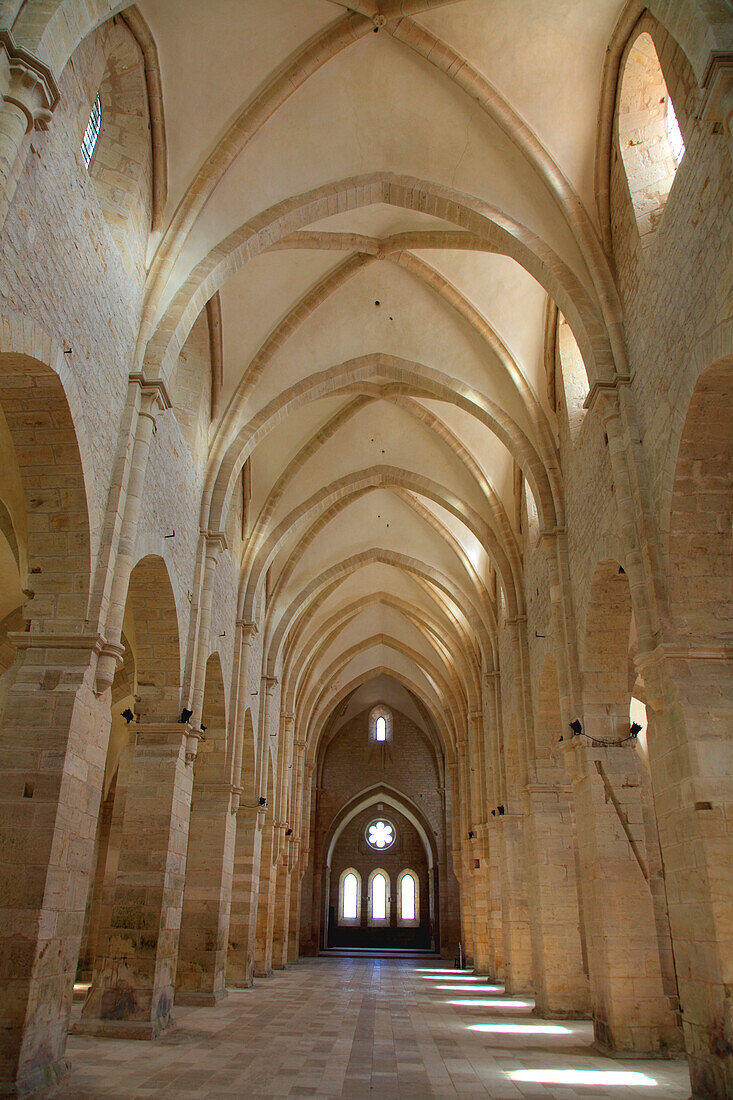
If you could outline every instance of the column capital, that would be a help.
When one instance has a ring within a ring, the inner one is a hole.
[[[622,387],[631,385],[634,375],[614,375],[611,379],[594,381],[583,404],[584,409],[593,410],[598,403],[598,412],[605,419],[619,414],[619,391]]]
[[[279,682],[278,677],[266,675],[262,677],[265,685],[265,690],[267,697],[271,696],[275,687]]]
[[[219,554],[228,549],[228,544],[226,536],[224,532],[214,532],[201,530],[201,534],[204,538],[206,542],[206,549],[207,555],[218,559]]]
[[[144,403],[150,407],[141,409],[143,414],[154,417],[158,413],[172,408],[172,402],[166,386],[163,380],[158,378],[148,379],[143,372],[134,372],[129,374],[129,384],[139,386]]]
[[[255,636],[258,632],[258,624],[254,621],[249,621],[241,619],[236,619],[236,626],[240,632],[243,643],[248,646],[251,645]]]
[[[58,87],[51,69],[30,52],[15,42],[12,32],[6,28],[0,28],[0,94],[3,100],[17,106],[26,117],[27,131],[48,129],[51,117],[60,99]]]

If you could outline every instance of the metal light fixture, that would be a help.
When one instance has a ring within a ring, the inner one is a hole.
[[[193,710],[185,708],[183,708],[181,714],[180,723],[185,724],[189,722],[193,714]]]
[[[583,733],[583,728],[580,720],[576,718],[569,723],[569,727],[572,731],[574,736],[578,736]]]
[[[633,722],[630,727],[629,736],[635,739],[642,730],[642,726],[637,722]]]
[[[130,708],[126,708],[122,713],[121,711],[121,715],[125,720],[128,725],[133,721],[134,717],[134,713]]]

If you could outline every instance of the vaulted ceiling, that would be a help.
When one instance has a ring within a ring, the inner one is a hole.
[[[457,715],[478,706],[481,669],[492,668],[499,591],[511,616],[523,612],[521,542],[515,519],[516,467],[522,470],[544,528],[561,523],[563,506],[554,417],[547,403],[544,346],[548,293],[569,318],[588,362],[598,351],[604,279],[592,182],[604,54],[622,5],[618,0],[415,0],[138,0],[159,53],[168,148],[168,198],[160,230],[153,236],[148,294],[148,360],[164,369],[208,298],[218,292],[221,302],[223,371],[220,412],[213,427],[203,521],[212,530],[223,529],[242,465],[249,458],[252,489],[250,535],[242,549],[241,617],[252,619],[264,609],[267,670],[280,678],[304,728],[315,737],[336,704],[376,677],[389,677],[425,704],[448,746],[455,738]]]

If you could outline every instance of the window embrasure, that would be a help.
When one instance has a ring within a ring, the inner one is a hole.
[[[357,925],[361,923],[361,878],[358,872],[353,868],[347,868],[341,875],[339,886],[339,924],[353,924]]]
[[[86,169],[89,170],[100,133],[102,125],[102,111],[100,95],[97,93],[81,143],[81,151]]]
[[[645,30],[635,39],[628,52],[618,95],[618,131],[619,145],[638,229],[643,243],[648,243],[661,218],[677,171],[685,152],[685,144],[674,107],[651,35]]]
[[[419,924],[419,880],[417,874],[409,868],[400,873],[397,882],[398,914],[398,924],[404,926],[415,926]]]
[[[386,871],[378,867],[369,875],[368,908],[368,921],[370,925],[390,925],[390,908],[391,902],[389,877]]]
[[[381,704],[374,707],[370,713],[368,725],[369,731],[369,740],[382,744],[386,744],[392,740],[393,723],[391,711],[385,706]]]

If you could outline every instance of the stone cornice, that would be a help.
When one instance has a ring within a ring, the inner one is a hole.
[[[632,385],[634,374],[627,376],[619,375],[615,375],[613,379],[597,381],[593,383],[585,400],[582,406],[587,410],[593,410],[598,400],[603,397],[613,397],[613,401],[617,401],[618,390],[622,387]]]
[[[4,100],[17,106],[27,118],[27,133],[34,129],[47,130],[51,117],[60,99],[59,89],[51,69],[30,52],[15,42],[12,32],[6,28],[0,28],[0,76],[6,68],[6,79],[0,85],[0,92]]]
[[[108,646],[101,634],[57,634],[22,632],[8,632],[8,636],[18,650],[39,649],[85,650],[101,654]],[[116,650],[121,649],[124,654],[123,647],[112,647]]]
[[[172,408],[172,402],[166,386],[163,380],[159,378],[148,379],[143,372],[134,372],[129,375],[129,383],[139,385],[144,394],[153,397],[157,401],[160,411],[165,411]]]
[[[701,83],[701,100],[699,114],[706,121],[717,123],[730,132],[733,115],[733,54],[714,51],[710,55]]]
[[[704,660],[725,661],[733,659],[733,645],[724,645],[672,642],[660,642],[654,649],[637,655],[634,659],[634,663],[637,670],[643,670],[650,665],[663,660]]]

